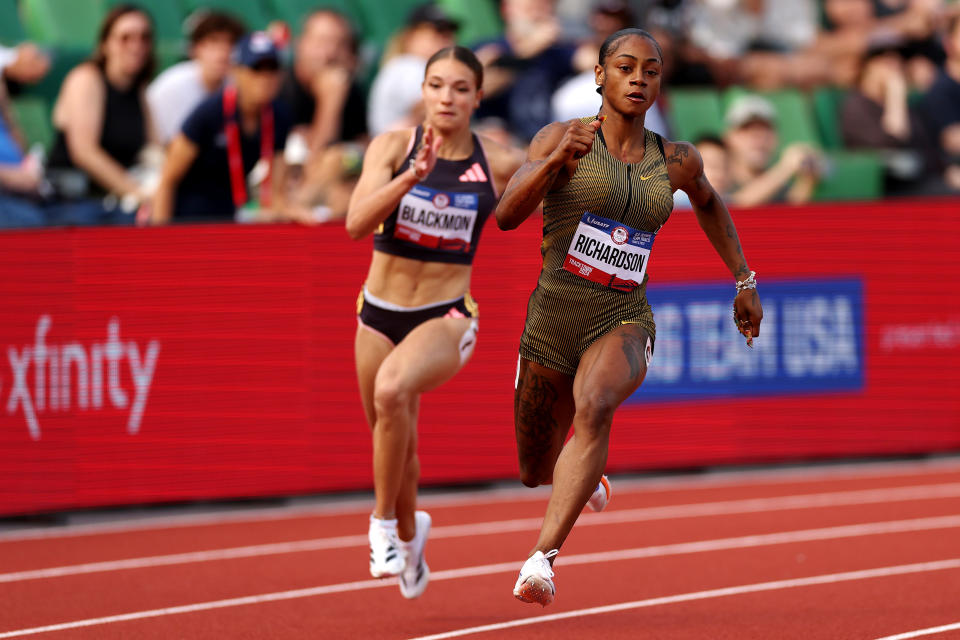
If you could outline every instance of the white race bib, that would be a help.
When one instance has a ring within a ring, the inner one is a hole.
[[[591,214],[587,212],[582,217],[569,248],[564,265],[566,270],[588,280],[619,291],[630,292],[642,284],[655,236],[653,232],[635,230],[619,222]]]
[[[394,237],[401,240],[429,248],[445,250],[460,253],[467,253],[471,250],[472,237],[478,214],[479,195],[475,193],[450,193],[436,190],[417,184],[401,200],[397,216]]]

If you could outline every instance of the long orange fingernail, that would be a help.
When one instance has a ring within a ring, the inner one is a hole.
[[[599,121],[604,122],[607,117],[606,115],[601,115],[597,117]]]

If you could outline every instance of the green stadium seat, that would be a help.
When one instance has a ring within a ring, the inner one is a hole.
[[[768,92],[752,92],[742,87],[733,87],[724,92],[722,103],[723,114],[734,99],[747,93],[756,93],[770,101],[777,113],[777,125],[779,136],[779,145],[780,149],[796,142],[803,142],[818,147],[822,146],[810,104],[805,94],[796,89],[786,89]]]
[[[49,105],[53,105],[59,93],[60,88],[65,77],[69,71],[82,62],[90,57],[92,51],[92,47],[74,48],[51,48],[51,67],[48,73],[38,84],[25,86],[25,92],[30,95],[42,97]]]
[[[501,19],[497,9],[498,4],[492,1],[464,0],[438,0],[438,4],[452,17],[459,21],[461,25],[457,35],[458,42],[466,47],[482,41],[495,39],[502,35],[503,27]]]
[[[89,52],[93,50],[102,18],[106,11],[105,0],[21,0],[21,14],[28,37],[34,41],[56,47],[84,49]]]
[[[833,200],[867,200],[880,198],[883,194],[883,168],[880,158],[872,152],[831,151],[827,153],[828,165],[828,174],[818,185],[813,198],[818,201]]]
[[[31,146],[36,143],[42,144],[48,151],[52,143],[54,134],[51,121],[50,108],[46,100],[36,96],[21,96],[12,101],[12,109],[15,117],[26,139],[27,147]]]
[[[668,118],[672,139],[694,142],[704,134],[722,135],[724,127],[723,123],[720,96],[716,90],[711,88],[683,89],[671,89],[666,96],[668,104]]]
[[[404,26],[411,11],[418,6],[424,3],[424,0],[355,0],[360,9],[364,39],[373,40],[380,50],[391,36]]]
[[[362,16],[356,2],[352,0],[268,0],[267,7],[272,15],[286,21],[290,26],[295,35],[299,35],[304,17],[318,9],[331,9],[347,17],[351,22],[358,35],[362,37],[363,33],[363,27]]]
[[[27,39],[25,31],[22,25],[19,13],[17,0],[0,0],[0,43],[8,46],[17,44]]]
[[[242,20],[249,29],[253,30],[264,29],[272,20],[275,15],[272,11],[268,12],[264,4],[259,0],[184,0],[183,5],[187,14],[201,8],[214,9],[231,14]]]
[[[837,88],[824,87],[815,90],[812,95],[812,104],[815,118],[821,140],[825,149],[832,150],[838,150],[844,148],[839,123],[839,112],[845,91]]]

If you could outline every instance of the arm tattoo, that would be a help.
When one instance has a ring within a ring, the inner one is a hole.
[[[673,153],[667,158],[667,164],[677,164],[681,166],[683,165],[683,160],[689,156],[689,148],[683,144],[675,144]]]
[[[727,224],[726,233],[727,237],[731,239],[737,238],[736,230],[732,222]],[[738,255],[742,259],[744,259],[742,250],[742,246],[738,239],[735,249]],[[740,269],[739,267],[737,273],[739,276],[741,272],[745,274],[750,272],[741,264]]]

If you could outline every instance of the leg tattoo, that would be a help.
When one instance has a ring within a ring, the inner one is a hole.
[[[558,423],[553,414],[554,406],[560,396],[552,382],[546,377],[527,370],[522,376],[515,397],[515,425],[521,469],[535,470],[545,463],[553,464],[549,457],[555,441]]]
[[[630,332],[624,332],[621,334],[622,342],[621,346],[630,368],[630,379],[634,380],[644,372],[645,362],[646,336],[642,334],[638,335]]]

